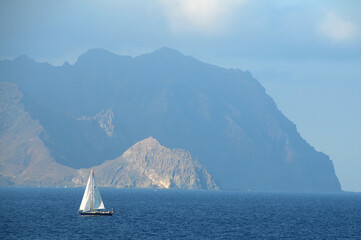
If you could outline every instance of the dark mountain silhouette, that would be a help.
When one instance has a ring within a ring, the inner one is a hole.
[[[24,94],[23,103],[26,111],[46,129],[49,138],[43,140],[56,161],[67,166],[78,168],[90,167],[121,155],[127,149],[140,140],[152,136],[168,147],[185,149],[191,152],[212,175],[220,188],[263,191],[340,191],[340,184],[335,174],[332,162],[325,154],[316,151],[299,134],[294,124],[283,115],[261,85],[250,73],[235,69],[226,69],[203,63],[191,57],[185,56],[173,49],[163,48],[151,53],[137,57],[119,56],[101,49],[90,50],[82,55],[74,65],[65,64],[58,68],[45,63],[38,63],[24,56],[11,61],[1,61],[0,66],[0,80],[16,83]]]

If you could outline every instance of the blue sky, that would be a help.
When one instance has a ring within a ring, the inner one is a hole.
[[[271,95],[282,112],[297,125],[298,130],[305,139],[318,150],[328,154],[334,163],[336,172],[344,190],[361,191],[361,0],[317,1],[291,0],[168,0],[90,1],[0,0],[0,59],[12,59],[20,55],[25,54],[38,61],[46,61],[59,66],[65,61],[74,63],[79,55],[91,48],[103,48],[118,54],[136,56],[165,46],[175,48],[187,55],[191,55],[203,61],[221,66],[249,70],[265,86],[267,93]]]

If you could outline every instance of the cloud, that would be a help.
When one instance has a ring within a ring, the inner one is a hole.
[[[341,42],[341,41],[345,41],[352,40],[357,37],[358,30],[356,26],[353,22],[349,21],[346,21],[338,17],[333,11],[329,11],[326,15],[321,23],[317,25],[316,30],[323,35],[333,40]]]
[[[234,14],[236,9],[244,4],[247,0],[159,0],[159,2],[165,11],[166,17],[167,17],[172,31],[179,33],[193,32],[204,34],[213,34],[222,32],[229,22],[231,15]]]

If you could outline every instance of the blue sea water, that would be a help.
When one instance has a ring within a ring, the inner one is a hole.
[[[84,189],[20,188],[0,188],[0,239],[361,239],[361,194],[344,193],[340,194],[306,194],[284,193],[256,193],[229,191],[197,191],[110,189],[100,189],[106,207],[113,208],[117,212],[112,216],[90,217],[82,217],[77,212],[83,193]]]

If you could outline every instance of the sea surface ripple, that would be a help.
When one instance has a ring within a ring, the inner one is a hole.
[[[91,217],[82,217],[77,212],[84,192],[83,188],[64,189],[58,188],[0,188],[0,208],[2,217],[0,219],[0,239],[361,239],[361,194],[353,193],[327,194],[267,193],[260,193],[229,191],[194,191],[160,190],[111,189],[104,188],[100,189],[106,208],[113,208],[116,212],[113,216]]]

